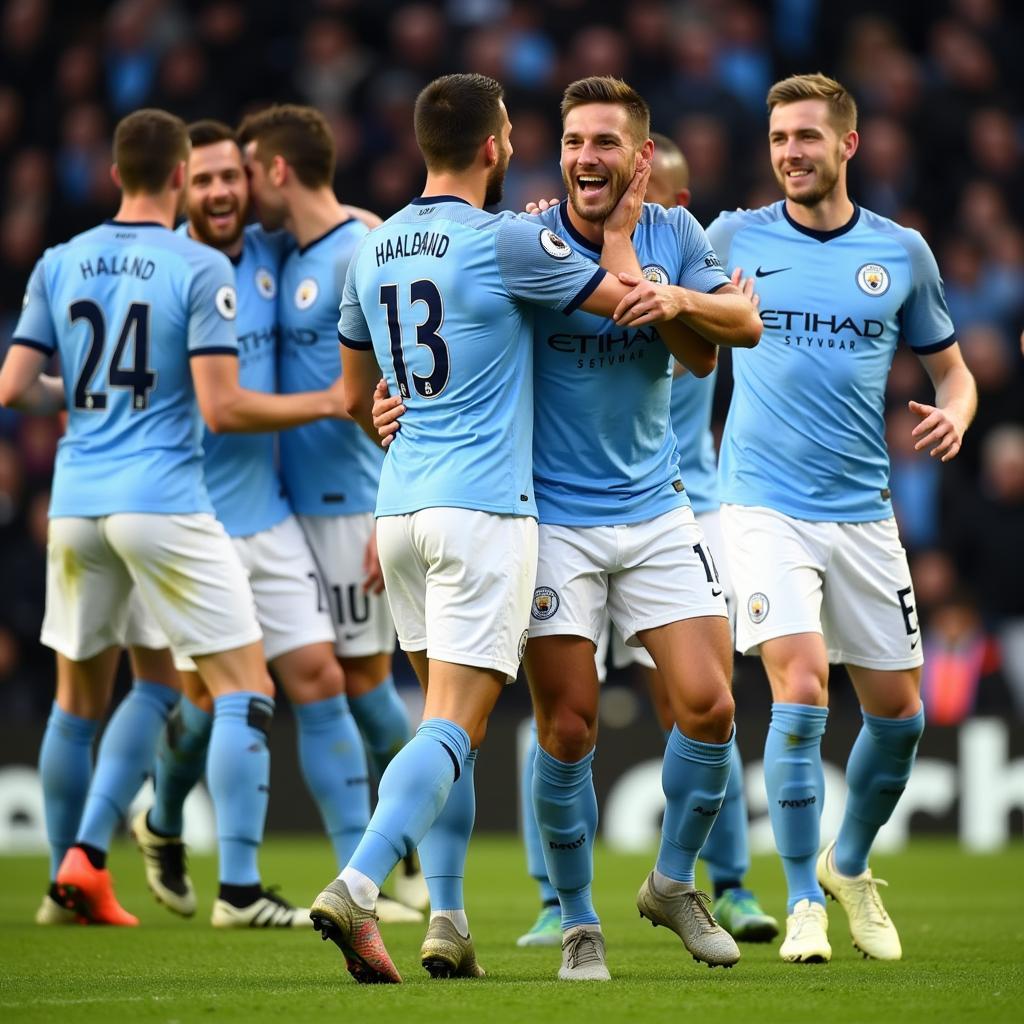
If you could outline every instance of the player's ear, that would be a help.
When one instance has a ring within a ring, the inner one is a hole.
[[[490,134],[483,145],[483,149],[486,163],[488,167],[496,166],[499,158],[499,148],[496,136]]]
[[[112,181],[119,190],[123,190],[123,187],[118,165],[115,163],[111,165],[110,172],[110,176]]]
[[[278,154],[273,157],[269,170],[269,177],[272,184],[276,187],[280,188],[286,183],[288,176],[288,166],[283,156]]]
[[[655,146],[653,140],[647,139],[640,148],[640,155],[646,163],[650,163],[653,157]]]
[[[173,191],[180,191],[184,189],[186,180],[186,161],[181,161],[175,166],[171,176],[170,186]]]
[[[687,188],[679,190],[676,194],[676,201],[678,206],[684,207],[688,207],[691,197],[691,191]]]
[[[841,142],[843,159],[848,160],[852,158],[856,152],[859,146],[859,135],[856,130],[852,130],[843,136]]]

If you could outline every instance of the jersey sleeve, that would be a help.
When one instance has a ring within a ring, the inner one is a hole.
[[[900,311],[901,332],[910,347],[919,355],[925,355],[939,351],[952,345],[955,340],[955,330],[949,312],[937,263],[928,245],[917,232],[908,232],[905,240],[911,271],[911,290]]]
[[[359,302],[355,281],[357,261],[354,257],[349,264],[343,288],[338,327],[339,342],[346,347],[364,351],[372,348],[371,334]]]
[[[190,356],[223,354],[236,355],[238,351],[235,323],[237,312],[237,299],[233,267],[223,254],[209,250],[207,258],[195,261],[189,293],[187,348]]]
[[[53,354],[57,346],[56,337],[49,305],[45,276],[44,260],[40,259],[36,264],[29,279],[24,298],[22,310],[13,335],[12,342],[34,348],[49,355]]]
[[[677,207],[671,211],[676,220],[681,257],[679,275],[675,283],[691,290],[706,293],[713,293],[731,281],[723,268],[721,259],[699,223],[685,208]]]
[[[576,252],[559,236],[537,219],[508,217],[497,227],[496,244],[496,264],[503,285],[514,298],[570,314],[574,311],[594,292],[607,272]]]

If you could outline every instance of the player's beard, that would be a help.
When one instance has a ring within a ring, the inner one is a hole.
[[[804,190],[791,194],[789,187],[790,181],[782,172],[776,172],[776,177],[787,199],[799,205],[810,207],[816,206],[833,194],[839,181],[841,164],[837,158],[834,164],[817,164],[811,165],[816,176],[816,184],[811,190]]]
[[[506,151],[490,173],[487,180],[483,205],[487,207],[500,203],[503,197],[505,179],[511,156]]]
[[[197,240],[216,248],[225,249],[234,245],[243,232],[248,216],[248,204],[235,201],[231,210],[236,214],[233,226],[228,230],[220,230],[213,227],[210,220],[212,214],[204,205],[197,209],[188,209],[188,218],[193,233]]]
[[[579,172],[577,168],[570,174],[563,169],[563,179],[569,199],[574,211],[581,219],[592,222],[604,222],[615,208],[629,186],[631,178],[621,171],[604,171],[608,175],[607,198],[599,206],[585,205],[581,202],[582,191],[575,177]]]

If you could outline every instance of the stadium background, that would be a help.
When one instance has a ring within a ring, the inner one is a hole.
[[[0,346],[10,338],[29,271],[42,250],[113,213],[118,198],[108,178],[110,133],[119,116],[141,105],[163,106],[187,119],[214,116],[235,123],[247,110],[275,100],[312,103],[329,116],[337,141],[339,198],[389,215],[420,190],[423,170],[411,131],[413,99],[433,76],[453,70],[480,70],[505,82],[516,150],[506,187],[507,207],[559,193],[557,99],[568,80],[606,72],[627,78],[651,101],[654,128],[675,137],[690,161],[694,212],[705,225],[722,209],[759,205],[779,197],[768,165],[763,97],[771,81],[793,72],[823,70],[852,87],[860,107],[861,149],[851,168],[851,194],[867,207],[921,230],[937,255],[965,357],[979,383],[980,413],[957,462],[943,468],[911,450],[907,398],[930,399],[931,387],[913,355],[897,352],[886,402],[893,494],[903,539],[911,554],[927,662],[925,693],[930,723],[918,772],[915,827],[956,831],[971,847],[993,847],[1019,828],[1024,789],[1024,386],[1019,336],[1024,318],[1024,8],[998,0],[887,3],[841,0],[782,0],[770,5],[731,0],[509,3],[505,0],[264,2],[144,0],[67,5],[39,0],[6,0],[0,25]],[[52,696],[52,655],[36,641],[43,612],[46,510],[58,424],[0,410],[0,848],[38,839],[37,807],[27,796],[38,743]],[[596,774],[608,824],[616,801],[641,815],[659,739],[639,680],[614,671],[609,678]],[[481,828],[514,828],[517,729],[529,711],[526,689],[512,687],[498,708],[479,771]],[[276,724],[270,828],[315,830],[317,816],[298,779],[287,711]],[[751,807],[758,813],[757,761],[768,708],[768,689],[758,664],[740,658],[736,681],[740,743],[751,766]],[[833,688],[833,718],[825,757],[840,769],[858,723],[853,692],[840,672]],[[727,409],[730,373],[724,358],[715,407],[716,431]],[[646,841],[643,823],[626,815],[620,827]],[[417,692],[407,671],[400,679],[414,706]]]

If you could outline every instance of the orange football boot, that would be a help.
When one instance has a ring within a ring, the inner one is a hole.
[[[59,896],[65,907],[73,911],[87,923],[123,926],[138,926],[138,918],[126,911],[118,902],[113,889],[112,878],[109,870],[94,868],[83,850],[73,845],[68,850],[59,868],[55,883]]]

